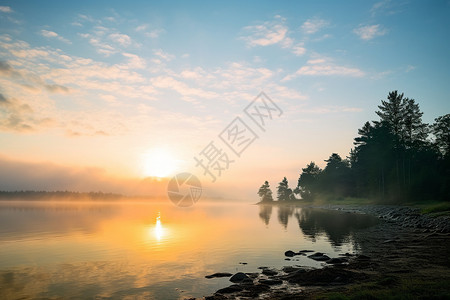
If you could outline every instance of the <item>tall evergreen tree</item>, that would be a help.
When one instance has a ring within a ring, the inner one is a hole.
[[[302,168],[302,172],[298,180],[298,184],[296,190],[300,195],[302,199],[308,200],[312,200],[314,199],[318,189],[319,179],[320,173],[323,171],[313,162],[312,162],[305,167],[307,168]]]
[[[376,121],[375,124],[382,123],[388,126],[391,131],[395,137],[401,139],[402,135],[402,131],[404,124],[404,118],[405,108],[406,104],[404,100],[404,93],[399,94],[396,90],[388,94],[387,101],[381,100],[382,104],[377,107],[381,110],[375,112],[380,117],[380,121]]]
[[[443,157],[444,156],[450,156],[450,114],[446,114],[435,119],[435,123],[432,126],[433,133],[435,137],[435,144],[439,150]]]
[[[260,196],[261,202],[271,202],[273,201],[272,192],[269,185],[268,181],[265,181],[263,185],[259,189],[257,194]]]
[[[288,181],[285,176],[282,181],[279,184],[277,188],[277,197],[278,201],[285,201],[291,199],[292,191],[289,187],[288,185]]]
[[[422,118],[423,112],[420,111],[419,104],[413,99],[405,98],[405,104],[404,108],[405,110],[403,116],[404,117],[403,124],[404,127],[403,130],[404,131],[403,138],[405,145],[408,148],[415,146],[419,143],[424,143],[428,135],[428,125],[422,122]]]

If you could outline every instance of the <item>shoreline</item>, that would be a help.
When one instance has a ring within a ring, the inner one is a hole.
[[[339,205],[333,204],[317,205],[303,203],[294,206],[342,211],[346,213],[362,213],[378,217],[381,222],[374,226],[357,231],[353,236],[361,255],[347,254],[345,263],[331,264],[319,269],[300,268],[296,270],[282,269],[264,273],[264,268],[260,274],[249,273],[251,279],[236,283],[217,291],[212,295],[197,299],[215,300],[234,299],[250,299],[254,298],[287,300],[292,299],[311,299],[336,297],[340,299],[351,299],[357,296],[375,299],[382,299],[396,297],[416,299],[421,298],[435,298],[450,299],[450,232],[450,217],[421,214],[418,208],[390,205]],[[275,203],[279,205],[292,205],[292,203]],[[266,203],[259,203],[256,205],[266,205]]]

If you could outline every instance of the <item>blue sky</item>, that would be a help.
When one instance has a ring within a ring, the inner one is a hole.
[[[189,171],[202,175],[192,159],[237,116],[243,116],[243,108],[263,91],[277,103],[284,112],[236,162],[211,189],[226,190],[227,185],[236,185],[235,179],[243,176],[242,191],[250,191],[263,180],[270,179],[273,185],[285,175],[294,185],[301,167],[312,160],[321,164],[334,151],[346,156],[352,146],[352,139],[365,121],[377,119],[374,111],[390,90],[398,90],[419,103],[426,123],[449,112],[449,55],[450,1],[244,1],[187,1],[183,2],[109,1],[0,1],[0,94],[0,158],[5,162],[52,165],[50,178],[79,174],[95,169],[98,174],[85,189],[106,189],[146,176],[148,156],[165,151],[176,163],[170,172]],[[82,184],[54,184],[44,180],[35,187],[52,188],[83,189]],[[12,186],[9,180],[0,187],[6,189]]]

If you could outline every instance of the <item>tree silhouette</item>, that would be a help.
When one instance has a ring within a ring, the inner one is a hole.
[[[297,187],[295,191],[299,193],[302,199],[307,200],[313,200],[315,196],[318,189],[319,182],[319,177],[322,171],[314,162],[312,162],[306,166],[307,167],[302,169],[302,172],[299,178]]]
[[[450,114],[446,114],[435,119],[435,123],[432,126],[432,131],[435,137],[435,144],[438,149],[443,157],[450,155]]]
[[[290,199],[292,199],[292,191],[288,186],[288,181],[285,176],[282,181],[279,184],[277,188],[277,197],[278,201],[286,201]]]
[[[259,189],[257,194],[260,196],[261,202],[271,202],[273,201],[272,192],[269,185],[268,181],[265,181],[263,185]]]

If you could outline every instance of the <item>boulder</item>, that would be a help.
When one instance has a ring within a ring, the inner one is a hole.
[[[217,272],[219,273],[215,273],[210,275],[206,275],[205,278],[211,279],[209,278],[224,277],[229,277],[233,275],[231,273],[221,272]]]
[[[285,256],[289,257],[293,257],[294,256],[298,254],[294,252],[295,251],[289,250],[285,252]]]
[[[237,272],[239,273],[234,274],[229,280],[234,283],[240,282],[245,279],[249,278],[246,274],[242,272]]]
[[[318,252],[315,252],[317,253],[308,256],[308,258],[310,258],[317,261],[326,261],[331,260],[329,259],[331,258],[326,255],[322,253]]]

